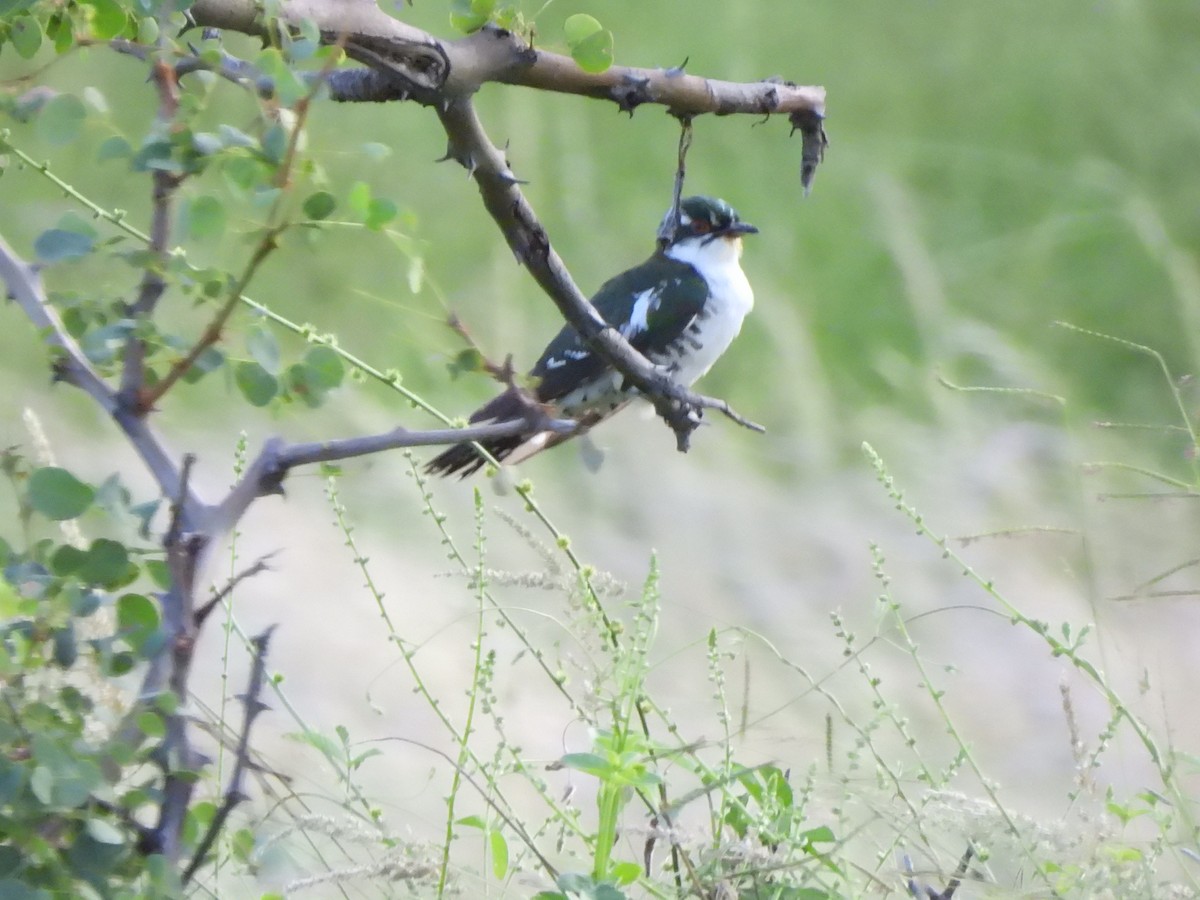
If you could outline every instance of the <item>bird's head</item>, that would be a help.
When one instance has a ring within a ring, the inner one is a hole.
[[[718,241],[740,252],[742,235],[758,233],[758,228],[740,220],[738,213],[724,200],[706,196],[691,196],[680,201],[678,228],[672,220],[673,210],[668,210],[659,231],[662,248],[669,253],[673,249],[686,246],[698,249]]]

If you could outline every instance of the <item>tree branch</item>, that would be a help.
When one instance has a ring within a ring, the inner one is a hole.
[[[729,82],[687,74],[680,70],[613,66],[601,73],[586,73],[569,57],[531,47],[517,34],[490,26],[458,40],[445,41],[386,14],[373,2],[344,3],[327,0],[286,0],[279,7],[284,22],[292,24],[311,19],[322,33],[322,40],[331,43],[345,35],[347,54],[390,78],[339,73],[340,84],[354,87],[333,99],[382,101],[412,98],[431,107],[473,93],[484,83],[494,82],[608,100],[627,112],[646,103],[663,105],[676,115],[802,113],[824,114],[825,92],[823,87],[798,85],[776,79],[747,83]],[[269,34],[257,0],[197,0],[189,10],[196,24],[261,36]]]
[[[174,194],[183,180],[183,176],[157,168],[152,175],[152,216],[149,248],[154,260],[145,266],[137,300],[126,308],[135,325],[126,340],[120,389],[117,395],[122,407],[140,415],[146,411],[139,402],[139,394],[144,385],[146,345],[137,325],[150,319],[166,287],[164,276],[168,255]],[[160,58],[155,58],[150,63],[151,77],[159,94],[159,108],[155,124],[155,130],[165,131],[173,120],[178,108],[178,89],[176,72]]]
[[[224,826],[226,820],[236,806],[247,798],[243,786],[245,773],[249,765],[249,741],[251,729],[257,716],[269,708],[260,700],[265,680],[265,661],[269,640],[275,626],[271,626],[251,640],[253,655],[248,686],[241,698],[244,704],[244,717],[235,752],[233,770],[220,806],[216,811],[190,862],[182,874],[181,881],[185,885],[190,881],[199,867],[203,863]]]
[[[181,486],[180,470],[160,439],[143,419],[121,404],[116,393],[92,366],[80,347],[68,333],[57,313],[49,304],[37,272],[15,254],[0,236],[0,278],[7,286],[8,292],[42,336],[43,341],[53,350],[52,368],[56,379],[73,385],[86,393],[119,427],[150,472],[162,494],[168,497],[181,497],[181,516],[186,528],[196,527],[205,505],[186,485]]]
[[[265,495],[282,492],[282,482],[291,468],[317,462],[332,462],[407,447],[439,445],[486,441],[498,438],[544,432],[569,433],[578,427],[573,420],[551,419],[531,403],[530,414],[523,418],[504,422],[452,429],[410,431],[400,427],[380,434],[310,443],[289,444],[278,438],[268,440],[240,480],[215,510],[210,526],[214,533],[224,533],[233,527],[254,500]]]

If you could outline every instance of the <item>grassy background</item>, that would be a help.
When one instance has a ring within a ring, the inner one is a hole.
[[[607,461],[589,475],[570,446],[525,466],[547,511],[587,561],[636,586],[654,548],[663,572],[664,614],[650,682],[679,718],[704,734],[713,714],[703,644],[710,627],[752,629],[837,693],[859,722],[872,719],[872,700],[828,618],[834,608],[871,647],[870,660],[933,759],[954,751],[896,636],[881,619],[868,542],[877,542],[922,654],[942,675],[953,715],[1013,807],[1054,821],[1076,807],[1066,797],[1079,778],[1058,687],[1072,687],[1084,741],[1096,742],[1111,712],[1065,664],[1005,617],[896,512],[859,450],[870,441],[937,532],[963,536],[1021,530],[968,543],[962,553],[1024,610],[1053,624],[1098,622],[1094,649],[1111,682],[1181,751],[1200,747],[1193,702],[1197,615],[1188,568],[1155,586],[1181,591],[1180,599],[1114,600],[1194,555],[1195,501],[1108,497],[1154,487],[1142,477],[1084,463],[1110,460],[1167,471],[1196,487],[1186,436],[1164,430],[1093,429],[1093,421],[1181,426],[1172,386],[1148,354],[1052,325],[1058,319],[1155,348],[1177,378],[1194,371],[1200,330],[1200,181],[1197,176],[1200,17],[1189,2],[819,4],[621,1],[595,11],[615,33],[617,60],[737,80],[775,76],[827,86],[831,149],[809,200],[799,195],[799,147],[783,120],[698,119],[687,189],[723,196],[762,229],[743,260],[759,302],[740,339],[702,386],[769,428],[762,438],[714,418],[685,458],[662,426],[629,413],[596,434]],[[398,240],[349,228],[331,230],[314,249],[293,238],[251,292],[289,318],[313,323],[450,414],[464,414],[494,389],[481,377],[447,378],[445,365],[461,347],[442,322],[455,309],[490,353],[528,365],[559,325],[550,306],[512,261],[460,168],[432,162],[445,148],[431,113],[417,108],[323,105],[312,115],[309,147],[335,186],[360,178],[404,208]],[[293,478],[287,503],[253,512],[239,554],[286,548],[278,571],[245,591],[246,628],[282,620],[274,661],[316,728],[345,722],[357,736],[438,733],[393,662],[350,556],[339,549],[318,477]],[[623,117],[610,105],[490,86],[478,102],[577,281],[586,291],[647,253],[670,190],[678,126],[657,108]],[[401,458],[350,464],[341,489],[373,569],[447,697],[462,681],[470,595],[447,569]],[[215,378],[163,410],[176,446],[205,452],[201,475],[214,492],[228,483],[234,433],[302,438],[431,421],[377,386],[352,387],[318,414],[252,412]],[[826,700],[759,642],[725,631],[750,725],[737,754],[803,768],[824,757]],[[101,478],[121,451],[80,400],[44,386],[26,325],[10,310],[0,340],[4,441],[21,443],[20,408],[39,409],[64,463]],[[88,123],[90,138],[144,129],[151,93],[131,93],[130,62],[93,51],[54,63],[45,76],[63,91],[98,85],[112,109]],[[580,738],[528,680],[502,632],[500,689],[512,730],[533,757],[553,759]],[[93,164],[94,144],[61,150],[41,145],[30,127],[13,124],[15,141],[98,202],[145,220],[146,192],[114,163]],[[0,181],[4,235],[21,250],[71,206],[35,174],[11,166]],[[582,668],[561,596],[513,584],[496,590],[566,662]],[[366,774],[397,823],[438,822],[441,787],[417,773],[397,787],[391,771]],[[1101,779],[1125,792],[1153,783],[1145,758],[1118,730]],[[489,534],[490,564],[512,572],[545,567],[523,538],[493,517]],[[188,246],[193,258],[239,259],[254,220],[247,208],[224,236]],[[471,486],[448,483],[435,491],[450,528],[470,542]],[[55,277],[121,295],[136,273],[78,269]],[[584,4],[557,2],[537,18],[540,45],[555,46],[560,22]],[[422,3],[399,14],[442,35],[450,33],[440,4]],[[957,384],[1035,390],[1050,395],[962,393],[939,385],[937,375]],[[970,827],[946,818],[949,865]],[[488,501],[525,521],[519,500],[484,488]],[[394,751],[409,774],[430,766],[418,751]],[[856,739],[840,725],[834,734],[839,760]],[[220,88],[221,119],[243,99]],[[415,255],[425,276],[415,294],[408,285]],[[190,190],[225,196],[215,177]],[[1194,392],[1181,382],[1183,409],[1192,414]]]

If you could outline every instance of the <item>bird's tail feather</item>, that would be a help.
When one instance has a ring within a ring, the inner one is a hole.
[[[458,474],[464,478],[479,470],[488,461],[479,452],[474,443],[464,442],[450,447],[431,460],[426,466],[426,473],[444,476]],[[470,424],[496,423],[519,419],[528,415],[530,400],[513,389],[509,389],[494,398],[474,413],[469,420]],[[496,461],[503,461],[524,444],[530,441],[530,435],[516,435],[478,442]],[[521,459],[531,454],[522,454]]]

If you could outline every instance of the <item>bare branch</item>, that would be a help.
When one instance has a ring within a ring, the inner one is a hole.
[[[152,701],[167,687],[176,698],[176,706],[165,718],[165,736],[158,750],[158,760],[164,771],[161,806],[153,838],[154,847],[173,865],[179,863],[183,851],[182,832],[196,782],[195,772],[208,760],[191,745],[184,706],[188,699],[190,675],[197,637],[194,612],[194,601],[199,558],[210,542],[206,533],[185,530],[181,512],[181,502],[177,499],[172,508],[171,519],[164,542],[171,579],[170,587],[160,596],[162,627],[166,640],[149,662],[139,695],[141,703]],[[195,458],[190,454],[184,458],[181,474],[181,493],[186,490]]]
[[[529,416],[509,421],[454,429],[411,431],[400,427],[384,433],[359,437],[290,445],[277,438],[267,441],[242,478],[216,509],[211,525],[214,534],[226,532],[233,527],[253,501],[259,497],[281,492],[282,483],[289,470],[298,466],[320,462],[332,462],[407,447],[440,445],[487,441],[492,439],[543,432],[570,433],[578,427],[574,420],[550,419],[531,401]]]
[[[157,168],[152,175],[152,217],[149,248],[154,260],[145,266],[137,300],[127,307],[127,313],[134,323],[125,344],[121,382],[118,398],[122,406],[138,415],[146,412],[137,399],[145,381],[145,356],[146,346],[137,326],[151,317],[166,287],[164,272],[167,264],[174,194],[183,179],[180,175]],[[175,71],[160,58],[151,61],[151,77],[159,94],[159,107],[154,128],[164,131],[173,120],[178,108],[178,88]]]
[[[346,91],[340,96],[335,87],[333,99],[382,101],[411,98],[431,107],[470,94],[489,81],[607,100],[628,111],[647,103],[665,106],[675,115],[802,113],[824,114],[825,88],[797,85],[777,79],[748,83],[738,83],[705,78],[673,69],[614,66],[601,73],[585,73],[570,57],[532,48],[516,33],[490,27],[457,40],[444,41],[386,14],[372,1],[349,4],[325,0],[286,0],[280,7],[284,22],[314,21],[328,43],[345,35],[347,54],[389,77],[345,79]],[[264,36],[268,27],[255,0],[197,0],[189,10],[196,24]]]
[[[167,497],[178,497],[182,488],[179,469],[159,438],[142,418],[120,404],[116,393],[92,366],[80,347],[67,332],[56,311],[50,306],[37,272],[13,252],[0,236],[0,276],[11,295],[54,353],[52,365],[55,377],[84,391],[117,424],[152,475],[160,491]],[[182,499],[182,517],[186,527],[194,527],[205,506],[190,489],[184,489]]]
[[[265,682],[265,659],[273,626],[251,639],[253,654],[251,669],[247,691],[241,696],[244,706],[244,717],[235,752],[232,774],[220,806],[216,811],[190,862],[180,878],[185,886],[206,858],[234,807],[247,798],[243,788],[244,777],[249,764],[250,749],[249,741],[252,725],[257,716],[268,708],[260,699]]]
[[[208,617],[218,604],[232,593],[238,584],[254,576],[270,569],[270,562],[277,552],[271,552],[261,557],[249,567],[237,573],[218,591],[207,601],[195,611],[194,617],[196,629],[200,629]]]
[[[683,187],[686,175],[686,157],[692,143],[693,131],[691,117],[680,116],[681,131],[677,155],[677,166],[673,189],[672,204],[659,229],[658,238],[660,245],[665,246],[672,242],[680,226],[680,209]]]

